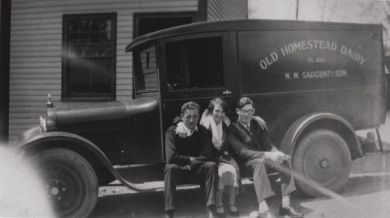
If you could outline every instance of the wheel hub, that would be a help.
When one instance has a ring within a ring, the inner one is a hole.
[[[320,161],[320,167],[323,169],[328,169],[329,167],[329,160],[325,158],[321,160]]]
[[[65,195],[66,195],[67,191],[66,185],[61,182],[57,179],[51,181],[48,187],[49,194],[49,198],[53,198],[58,201],[61,201]]]
[[[55,196],[59,194],[59,190],[58,187],[51,187],[51,188],[50,192],[52,196]]]

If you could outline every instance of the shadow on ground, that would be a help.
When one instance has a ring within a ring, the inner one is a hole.
[[[108,195],[100,197],[95,209],[89,218],[130,218],[163,217],[164,212],[163,191],[158,192]],[[341,194],[345,198],[363,196],[374,193],[379,193],[383,191],[390,191],[390,175],[372,175],[367,176],[366,175],[351,177]],[[176,217],[207,217],[207,213],[204,206],[204,199],[199,192],[199,188],[184,190],[178,191],[177,200],[177,206]],[[243,186],[237,202],[240,209],[240,217],[248,217],[249,214],[257,209],[257,202],[254,189],[252,184],[248,184]],[[292,204],[306,215],[309,215],[318,208],[313,208],[303,207],[302,203],[327,201],[331,200],[325,197],[317,198],[308,198],[299,193],[295,193],[292,198]],[[268,200],[273,214],[277,216],[280,201],[277,197],[273,197]]]
[[[161,190],[160,192],[125,194],[108,195],[99,198],[98,202],[95,209],[89,218],[128,218],[135,217],[140,218],[163,217],[164,211],[163,193]],[[207,212],[204,206],[204,197],[199,192],[199,188],[194,188],[196,189],[183,190],[178,191],[175,217],[207,217]],[[240,210],[240,217],[247,217],[252,212],[257,210],[257,202],[254,189],[252,184],[247,184],[242,187],[241,192],[238,198],[237,203]],[[276,196],[269,199],[272,214],[277,214],[277,209],[279,208],[280,202]],[[299,207],[299,202],[305,198],[299,195],[295,195],[292,204],[295,206]],[[303,212],[307,213],[311,210],[306,208],[300,208]]]
[[[377,196],[382,192],[390,192],[390,154],[386,143],[386,148],[384,153],[376,153],[367,155],[353,162],[353,168],[351,176],[341,194],[342,198],[353,199],[360,198],[369,202],[376,200],[374,199],[368,199],[372,196]],[[119,192],[99,197],[96,207],[89,218],[130,218],[163,217],[164,213],[163,191],[144,193],[122,194]],[[198,188],[184,190],[178,191],[176,217],[207,217],[207,213],[204,206],[205,201]],[[306,217],[316,217],[318,212],[323,210],[327,211],[331,210],[338,203],[332,203],[333,199],[325,198],[306,198],[302,194],[294,193],[292,200],[292,204],[303,212]],[[247,217],[253,211],[257,211],[257,202],[254,189],[252,184],[245,184],[242,188],[238,201],[238,206],[240,210],[240,217]],[[280,203],[278,197],[272,197],[269,201],[272,214],[277,214]]]

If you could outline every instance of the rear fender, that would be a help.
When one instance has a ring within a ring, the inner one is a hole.
[[[323,112],[325,113],[317,113],[309,114],[300,118],[293,123],[289,128],[285,134],[283,138],[280,146],[281,150],[288,154],[293,155],[299,141],[305,134],[316,129],[321,128],[325,128],[334,131],[340,135],[348,144],[352,159],[355,159],[363,156],[361,148],[360,143],[351,124],[346,120],[340,116],[332,113]]]
[[[36,135],[24,142],[18,145],[18,149],[25,153],[35,153],[43,150],[48,149],[55,147],[63,147],[72,150],[82,155],[95,169],[96,165],[104,167],[107,170],[118,180],[124,185],[131,189],[139,191],[152,191],[152,189],[143,186],[139,184],[129,182],[122,178],[118,172],[114,168],[111,162],[101,149],[100,149],[92,142],[87,139],[72,133],[64,132],[43,132],[43,133]]]

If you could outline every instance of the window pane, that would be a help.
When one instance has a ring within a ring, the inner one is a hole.
[[[82,57],[111,57],[112,55],[112,50],[111,45],[103,45],[99,46],[93,45],[83,46],[79,46],[71,45],[70,49],[73,50],[75,50],[75,55]]]
[[[89,81],[91,76],[90,75],[91,73],[88,68],[82,67],[82,65],[74,62],[71,62],[69,68],[70,72],[69,76],[70,80],[70,84],[71,92],[80,93],[88,93],[89,91]]]
[[[111,31],[106,31],[104,32],[102,31],[97,34],[99,34],[99,38],[101,42],[106,42],[111,40]]]
[[[95,70],[93,74],[91,80],[92,81],[91,86],[91,90],[92,92],[101,93],[106,93],[111,91],[111,74],[110,69],[112,68],[111,65],[112,63],[111,58],[105,58],[96,60],[93,61],[97,61],[96,66],[98,69]]]
[[[92,35],[88,32],[81,32],[79,35],[79,41],[80,43],[84,43],[86,44],[90,42],[90,35]]]
[[[80,25],[80,29],[84,31],[90,31],[91,27],[91,19],[82,19],[79,21]]]
[[[78,97],[113,96],[115,84],[115,51],[116,47],[112,35],[117,33],[112,24],[115,20],[115,14],[98,14],[96,15],[79,15],[65,16],[64,30],[67,35],[64,47],[66,49],[64,57],[65,71],[65,93],[66,97]]]
[[[98,93],[109,93],[111,90],[111,74],[110,70],[111,66],[111,59],[93,58],[78,58],[77,61],[72,61],[69,66],[70,72],[70,84],[72,93],[84,93],[86,94],[91,92]]]
[[[69,21],[68,26],[68,31],[71,32],[77,32],[79,29],[79,21],[75,20],[71,21]]]
[[[91,18],[87,19],[71,19],[67,25],[68,31],[68,41],[75,43],[85,43],[83,44],[91,43],[110,42],[112,37],[111,36],[112,21],[107,18]]]
[[[172,90],[189,89],[222,87],[224,84],[224,80],[222,50],[222,39],[219,37],[212,37],[208,38],[193,39],[175,42],[167,43],[166,47],[167,67],[167,85],[168,89]]]
[[[80,40],[79,33],[80,32],[71,32],[73,33],[69,33],[68,38],[69,42],[77,44],[78,42],[79,44],[79,38]]]
[[[137,92],[142,91],[154,91],[158,90],[158,79],[156,59],[156,53],[155,46],[154,45],[135,51],[135,68],[134,66],[135,72],[135,83]]]

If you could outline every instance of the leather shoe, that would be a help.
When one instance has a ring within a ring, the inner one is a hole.
[[[216,218],[218,217],[216,213],[216,209],[214,205],[210,205],[210,207],[209,205],[207,209],[208,217],[209,218]]]
[[[235,217],[239,217],[239,211],[236,205],[231,204],[230,206],[229,204],[229,212],[231,216]]]
[[[296,211],[294,208],[290,207],[280,207],[279,211],[279,215],[284,216],[288,216],[292,218],[302,218],[305,216],[301,213]]]
[[[222,206],[217,206],[215,212],[216,216],[219,218],[225,218],[225,215],[224,206],[220,205]]]

